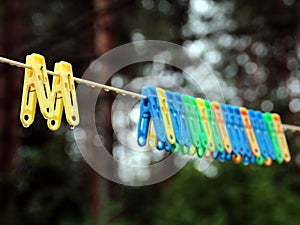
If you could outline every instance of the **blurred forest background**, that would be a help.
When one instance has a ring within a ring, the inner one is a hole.
[[[162,183],[144,187],[128,187],[109,182],[98,175],[83,160],[74,143],[72,132],[66,124],[56,132],[50,132],[39,112],[33,125],[25,130],[19,121],[19,113],[23,75],[23,70],[2,64],[0,71],[0,224],[7,225],[29,224],[34,225],[108,224],[117,225],[142,224],[146,225],[175,224],[195,225],[200,224],[277,224],[298,225],[300,220],[300,134],[286,132],[293,159],[291,163],[282,165],[275,164],[270,167],[236,165],[232,162],[220,163],[216,161],[205,171],[200,172],[197,168],[197,160],[192,161],[175,176]],[[0,55],[24,62],[26,55],[35,52],[44,55],[49,69],[53,69],[54,63],[64,59],[72,64],[75,76],[83,74],[93,60],[112,48],[132,41],[152,39],[168,41],[184,46],[212,66],[224,90],[224,96],[227,103],[265,111],[280,112],[284,123],[300,125],[300,2],[296,0],[239,1],[235,0],[101,0],[64,0],[41,1],[35,0],[0,0]],[[157,67],[150,64],[142,64],[123,69],[116,78],[111,79],[111,84],[122,87],[138,75],[146,77],[150,72],[165,75],[171,79],[182,79],[183,75],[164,66]],[[110,109],[114,98],[114,94],[107,94],[105,99],[106,109],[97,113],[102,129],[106,131],[104,135],[106,147],[112,151],[116,142],[110,122]],[[181,85],[196,95],[197,91],[182,80]]]

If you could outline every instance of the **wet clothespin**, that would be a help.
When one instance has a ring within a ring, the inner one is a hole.
[[[175,97],[172,92],[168,91],[165,91],[166,99],[167,97],[168,106],[170,113],[170,115],[172,123],[175,136],[176,142],[179,143],[181,134],[181,125],[182,127],[180,116],[178,111],[176,107],[176,103]]]
[[[283,158],[284,162],[290,162],[291,158],[289,148],[287,142],[282,125],[281,119],[279,114],[273,113],[272,112],[272,116],[273,120],[277,135],[278,139],[280,145]]]
[[[260,125],[259,120],[257,116],[258,114],[253,110],[248,110],[248,114],[254,131],[255,135],[261,151],[261,156],[257,158],[257,164],[261,165],[266,164],[264,165],[269,165],[273,162],[265,163],[270,160],[272,161],[272,160],[269,155],[268,148],[267,143],[266,145],[266,140],[264,139],[264,135]]]
[[[25,71],[22,98],[20,115],[20,119],[24,127],[30,126],[33,122],[35,117],[36,105],[37,101],[38,101],[41,112],[44,118],[48,119],[52,118],[53,112],[52,114],[51,101],[51,93],[46,66],[45,59],[42,55],[36,54],[30,54],[32,55],[27,55],[26,60],[26,65],[29,65],[32,69],[26,68]]]
[[[240,108],[236,106],[233,106],[232,108],[234,112],[234,115],[235,123],[239,136],[240,143],[242,147],[240,147],[240,155],[242,156],[242,160],[243,164],[248,164],[250,161],[251,156],[252,156],[248,140],[245,129],[242,119],[241,115]]]
[[[177,139],[177,141],[173,146],[173,151],[178,152],[178,151],[182,151],[183,154],[187,154],[190,152],[190,148],[192,148],[192,138],[189,130],[186,112],[185,111],[184,104],[182,99],[182,95],[178,93],[172,93],[172,94],[174,98],[174,105],[178,112],[181,126],[180,135]]]
[[[51,104],[53,115],[50,119],[49,117],[47,124],[50,130],[56,130],[60,127],[63,109],[64,108],[66,119],[68,123],[71,127],[76,127],[79,123],[79,116],[77,100],[74,81],[73,77],[73,73],[71,64],[63,61],[55,64],[54,72],[58,74],[58,76],[54,76],[53,78],[51,96]]]
[[[216,102],[211,102],[212,110],[216,119],[216,120],[220,133],[224,147],[224,148],[227,153],[231,153],[232,151],[232,147],[227,130],[224,121],[221,110],[220,104]]]
[[[151,118],[150,116],[150,118],[148,132],[147,140],[147,144],[148,148],[151,148],[152,149],[156,147],[157,145],[157,139],[154,126],[153,122]]]
[[[264,121],[266,125],[269,135],[271,139],[272,144],[275,151],[276,159],[276,160],[280,165],[283,161],[283,158],[277,134],[274,124],[273,118],[271,113],[264,113],[263,116]]]
[[[229,137],[232,147],[232,160],[233,158],[234,162],[239,163],[242,161],[242,158],[240,154],[240,150],[241,146],[239,136],[236,125],[235,124],[234,116],[234,112],[231,106],[230,105],[220,104],[222,112],[223,117],[226,127]]]
[[[163,119],[158,97],[157,95],[156,88],[151,86],[142,88],[142,94],[148,97],[141,100],[140,105],[140,116],[138,124],[138,144],[141,146],[145,146],[147,142],[147,138],[148,134],[150,118],[151,117],[153,122],[157,139],[157,149],[161,150],[164,149],[167,151],[171,150],[172,145],[167,142],[166,136]]]
[[[215,149],[215,151],[221,152],[225,151],[224,150],[222,139],[218,128],[217,125],[213,112],[211,106],[210,102],[208,100],[204,100],[205,107],[209,122],[213,137],[214,141]]]
[[[243,107],[240,107],[241,115],[246,132],[252,155],[253,155],[256,157],[260,157],[261,155],[260,147],[259,146],[254,132],[253,129],[250,118],[249,117],[247,109]]]
[[[205,131],[207,135],[208,143],[208,152],[205,153],[207,157],[210,157],[214,151],[215,150],[215,146],[213,136],[212,130],[210,124],[210,120],[209,120],[205,105],[205,103],[204,99],[198,98],[196,98],[196,100],[199,112],[200,112],[201,119],[202,119]]]
[[[264,163],[266,166],[270,166],[271,165],[273,160],[276,160],[276,156],[270,136],[266,126],[265,122],[263,118],[263,113],[259,111],[255,111],[256,117],[258,121],[260,129],[261,129],[263,135],[263,139],[266,145],[266,147],[268,151],[269,159],[266,159]]]
[[[207,150],[208,144],[207,135],[206,135],[202,121],[200,116],[195,98],[191,97],[187,95],[182,95],[183,103],[184,101],[184,106],[187,117],[188,125],[192,139],[192,142],[196,150],[198,156],[201,157],[204,155],[206,148]]]
[[[164,129],[165,127],[165,132],[168,143],[173,144],[175,143],[176,139],[175,135],[172,121],[169,108],[169,105],[167,101],[166,95],[163,89],[159,88],[156,88],[156,90],[159,102],[161,114],[163,119]]]

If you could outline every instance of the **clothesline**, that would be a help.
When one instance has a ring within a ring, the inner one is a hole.
[[[105,90],[106,91],[111,91],[122,94],[122,95],[127,96],[125,95],[130,96],[134,98],[142,99],[146,99],[148,97],[144,95],[143,95],[133,92],[118,88],[117,88],[99,83],[83,79],[76,77],[74,77],[74,81],[77,83],[84,84],[91,87],[100,88]],[[30,65],[9,59],[4,57],[0,57],[0,62],[3,63],[9,64],[9,65],[18,67],[23,68],[32,69]],[[283,129],[285,130],[289,130],[295,132],[300,132],[300,126],[293,125],[287,124],[283,124]],[[59,74],[49,70],[47,70],[47,74],[50,75],[55,76],[59,76]]]

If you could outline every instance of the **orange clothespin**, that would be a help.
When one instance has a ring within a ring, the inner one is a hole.
[[[256,157],[260,157],[261,155],[260,148],[256,139],[255,134],[252,127],[250,119],[248,113],[247,109],[243,107],[240,107],[240,109],[241,115],[246,132],[248,139],[250,147],[252,154]]]
[[[212,102],[211,104],[215,117],[217,123],[221,136],[223,142],[224,148],[227,153],[231,153],[232,152],[232,148],[229,137],[224,121],[221,110],[220,104],[217,102]]]

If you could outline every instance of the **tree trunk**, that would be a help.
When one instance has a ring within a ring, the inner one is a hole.
[[[24,70],[15,68],[8,65],[1,64],[0,69],[0,149],[0,206],[1,214],[5,215],[6,211],[9,210],[13,188],[10,181],[12,176],[10,176],[15,164],[15,160],[17,155],[17,150],[20,143],[20,131],[19,112],[22,83]],[[3,0],[1,3],[3,10],[2,24],[0,24],[0,55],[19,60],[24,60],[21,49],[23,48],[24,24],[24,18],[23,14],[24,10],[24,5],[22,0]]]

